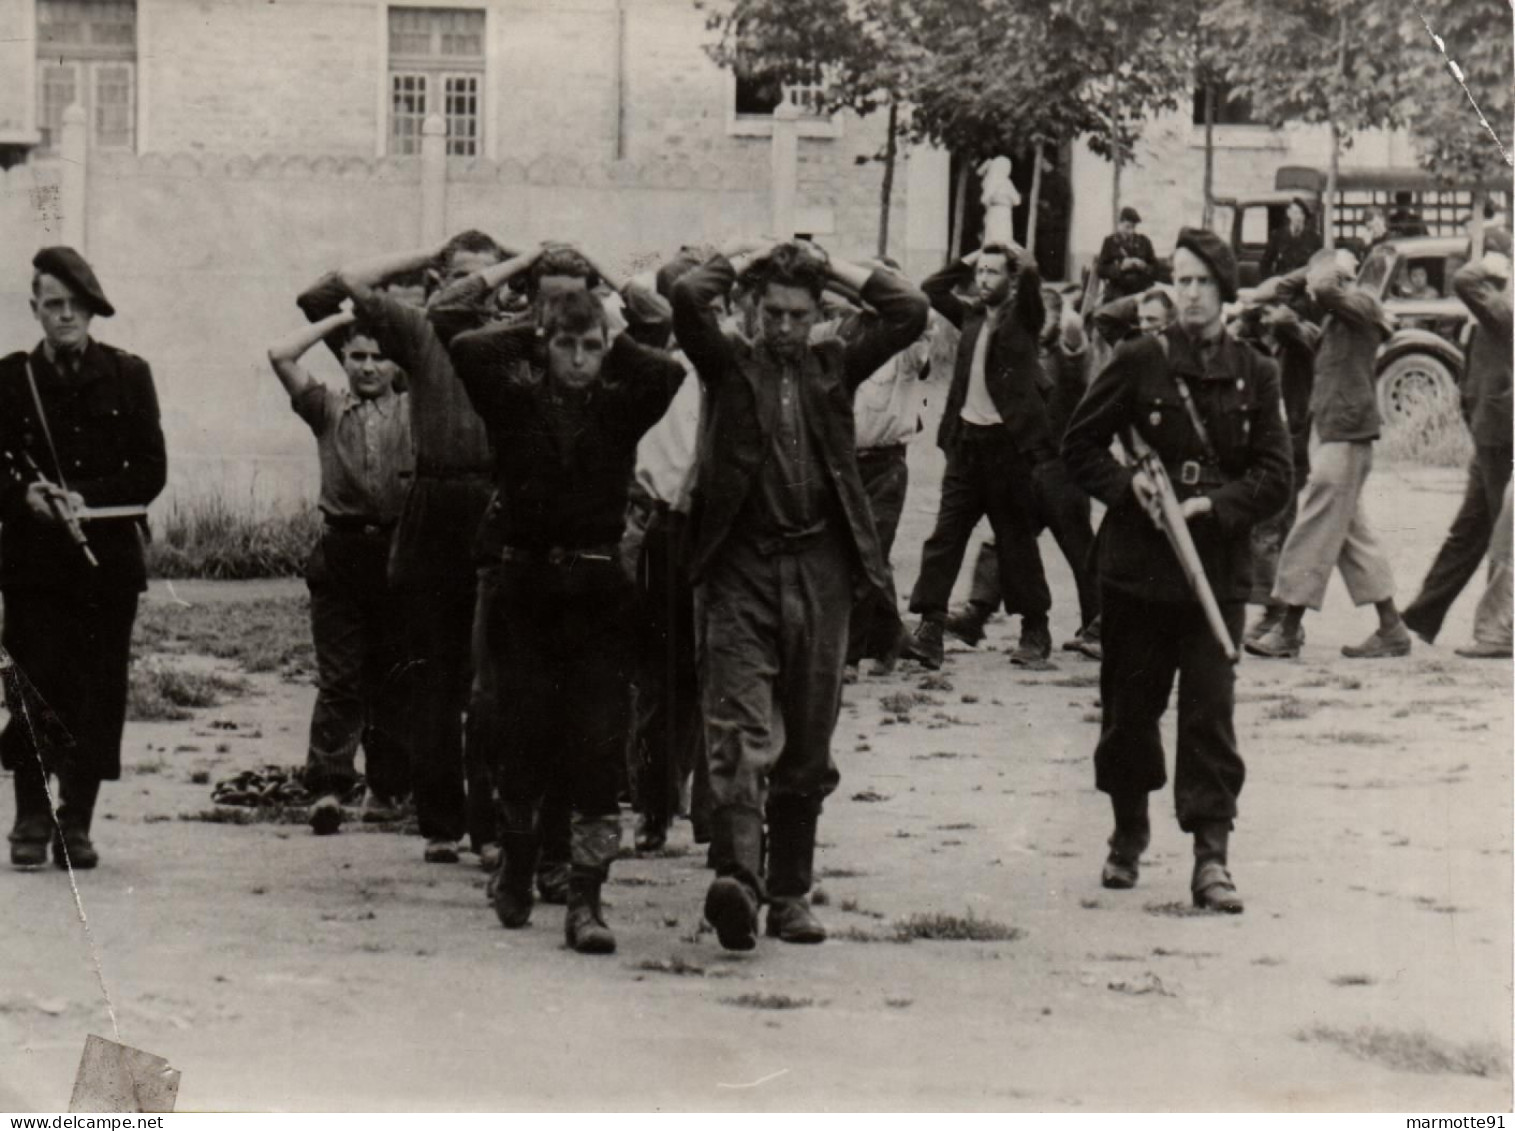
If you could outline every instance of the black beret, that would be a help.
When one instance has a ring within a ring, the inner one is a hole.
[[[112,316],[116,311],[105,295],[96,276],[86,260],[74,249],[63,245],[41,249],[31,261],[36,272],[50,275],[65,283],[94,314],[107,317]]]
[[[1138,224],[1142,222],[1140,215],[1134,207],[1126,206],[1121,209],[1119,216],[1119,220]]]
[[[1223,302],[1234,302],[1237,297],[1237,268],[1234,255],[1228,243],[1215,233],[1201,229],[1184,227],[1180,229],[1176,244],[1177,248],[1188,250],[1206,263],[1217,282]]]

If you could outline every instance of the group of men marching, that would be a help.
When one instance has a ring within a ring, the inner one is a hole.
[[[726,949],[754,948],[765,905],[767,935],[799,944],[826,938],[809,900],[821,806],[840,781],[831,746],[848,669],[864,658],[942,666],[945,633],[975,644],[995,608],[1022,617],[1014,663],[1037,666],[1051,653],[1050,597],[1036,540],[1049,529],[1078,582],[1078,629],[1066,647],[1100,659],[1103,720],[1094,766],[1114,813],[1103,885],[1133,888],[1149,836],[1148,797],[1168,780],[1158,725],[1177,679],[1176,816],[1194,842],[1193,901],[1205,909],[1241,912],[1227,851],[1245,773],[1234,730],[1234,648],[1269,657],[1296,655],[1333,567],[1342,569],[1354,601],[1378,606],[1379,629],[1349,656],[1404,655],[1411,629],[1433,636],[1464,558],[1432,570],[1437,593],[1400,620],[1387,567],[1359,507],[1377,428],[1370,367],[1384,319],[1342,258],[1326,252],[1253,294],[1233,331],[1225,310],[1239,298],[1232,251],[1213,233],[1181,230],[1169,288],[1134,287],[1092,318],[1092,333],[1021,247],[993,242],[914,287],[892,262],[844,263],[808,240],[741,242],[706,256],[687,249],[649,276],[623,280],[568,243],[514,251],[473,230],[434,248],[359,262],[322,278],[298,298],[310,322],[271,347],[268,359],[318,446],[323,530],[307,571],[319,677],[305,772],[315,833],[340,829],[363,747],[368,815],[387,816],[411,796],[429,863],[457,863],[464,838],[491,873],[490,900],[503,927],[525,928],[539,899],[566,903],[565,940],[582,954],[615,950],[600,893],[620,848],[620,797],[629,786],[639,806],[638,847],[659,848],[690,774],[696,839],[710,843],[705,917]],[[8,702],[46,705],[13,713],[0,747],[18,796],[12,862],[94,865],[89,819],[100,781],[118,777],[127,646],[143,575],[144,508],[163,487],[166,464],[147,365],[88,337],[90,318],[112,312],[87,263],[66,248],[39,253],[33,295],[44,343],[0,362],[0,562]],[[922,618],[912,634],[902,626],[888,558],[907,483],[905,446],[917,430],[931,309],[961,332],[938,440],[947,457],[939,511],[908,606]],[[1509,411],[1510,293],[1507,243],[1462,279],[1485,336],[1479,388]],[[1162,482],[1130,457],[1148,448],[1161,460],[1217,614],[1211,616],[1151,514]],[[987,516],[994,534],[965,611],[947,607],[973,529]],[[1132,215],[1108,266],[1113,278],[1144,280],[1154,258]],[[342,362],[347,388],[323,387],[299,360],[323,341]],[[1494,511],[1497,452],[1481,439],[1472,502]],[[1263,618],[1244,634],[1247,601],[1264,604]],[[1107,508],[1096,539],[1089,498]]]

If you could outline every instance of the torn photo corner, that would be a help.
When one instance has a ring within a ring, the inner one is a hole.
[[[86,1039],[68,1109],[69,1113],[170,1113],[174,1111],[180,1082],[180,1071],[171,1067],[166,1059],[90,1033]]]

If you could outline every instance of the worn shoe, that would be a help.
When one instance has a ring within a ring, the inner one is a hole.
[[[99,856],[87,834],[81,829],[66,829],[62,837],[55,837],[52,846],[54,865],[60,869],[88,870],[97,867],[99,863]]]
[[[1456,655],[1464,658],[1475,659],[1506,659],[1512,657],[1512,647],[1509,643],[1503,644],[1476,642],[1472,645],[1454,650]]]
[[[1402,623],[1398,623],[1394,628],[1386,633],[1382,628],[1374,632],[1359,645],[1346,645],[1341,648],[1342,655],[1348,658],[1373,659],[1401,657],[1408,655],[1411,651],[1412,641],[1409,632]]]
[[[1023,623],[1022,631],[1017,645],[1010,657],[1011,663],[1020,666],[1039,664],[1048,660],[1053,646],[1049,629],[1045,624],[1028,626]]]
[[[1104,888],[1114,890],[1129,890],[1136,887],[1139,876],[1139,855],[1132,855],[1112,845],[1102,870],[1101,883]]]
[[[378,794],[369,788],[365,793],[360,812],[360,818],[363,823],[394,823],[404,819],[405,814],[401,803]]]
[[[560,862],[540,865],[536,875],[537,892],[542,902],[554,905],[562,905],[568,902],[571,867],[567,862]]]
[[[909,632],[901,626],[893,642],[885,652],[874,660],[871,674],[876,677],[892,675],[896,668],[899,660],[907,651],[912,637]]]
[[[1298,657],[1305,642],[1305,631],[1302,624],[1291,631],[1284,622],[1280,621],[1257,639],[1244,641],[1245,652],[1269,659],[1286,659]]]
[[[905,650],[905,654],[930,670],[940,670],[944,661],[944,622],[933,618],[923,618],[917,628]]]
[[[426,863],[447,864],[457,863],[461,858],[457,841],[444,838],[434,838],[427,841],[423,856]]]
[[[708,889],[704,907],[704,918],[715,928],[720,945],[726,950],[743,951],[752,950],[756,947],[758,904],[757,896],[745,883],[733,876],[718,877]]]
[[[310,807],[308,820],[314,834],[320,836],[331,835],[338,832],[344,820],[345,815],[339,797],[335,794],[328,794],[321,797]]]
[[[19,869],[39,868],[47,863],[48,843],[46,839],[13,839],[10,843],[10,858],[12,866]]]
[[[767,915],[766,934],[787,943],[804,944],[817,944],[823,942],[827,937],[825,928],[816,917],[804,897],[772,897]]]
[[[569,883],[568,907],[565,917],[565,941],[570,948],[581,954],[612,954],[617,949],[615,936],[604,920],[600,898],[602,879],[599,875],[588,875],[576,870]]]
[[[668,826],[667,821],[643,814],[638,816],[634,840],[634,844],[636,852],[655,852],[663,848],[667,844]]]
[[[1231,914],[1243,913],[1244,906],[1225,865],[1217,859],[1197,861],[1191,885],[1194,904],[1197,908]]]
[[[1248,643],[1259,640],[1266,635],[1282,622],[1284,614],[1283,608],[1266,605],[1261,616],[1245,631],[1244,642]]]
[[[1062,644],[1061,649],[1068,652],[1074,652],[1095,660],[1102,660],[1102,647],[1097,630],[1082,627],[1074,637]]]
[[[987,617],[977,608],[971,605],[947,616],[943,624],[944,631],[972,648],[976,646],[984,639]]]

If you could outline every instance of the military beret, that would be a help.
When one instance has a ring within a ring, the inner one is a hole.
[[[1205,262],[1216,280],[1223,303],[1236,301],[1238,272],[1234,255],[1228,243],[1214,233],[1206,230],[1186,227],[1180,229],[1176,244],[1177,248],[1187,250]]]
[[[115,313],[90,265],[77,251],[64,245],[41,249],[31,261],[35,270],[52,276],[65,283],[94,314],[109,317]]]
[[[1119,216],[1119,220],[1138,224],[1142,222],[1140,215],[1134,207],[1126,206],[1121,209]]]

